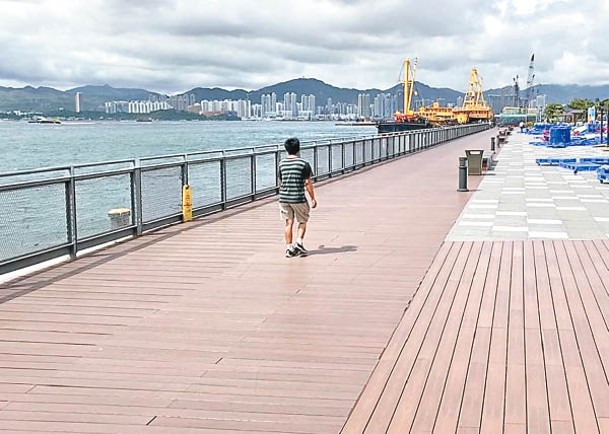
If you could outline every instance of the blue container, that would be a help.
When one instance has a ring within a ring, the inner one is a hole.
[[[549,143],[552,145],[563,143],[569,143],[571,140],[571,134],[570,136],[571,128],[568,126],[552,126],[549,131]]]

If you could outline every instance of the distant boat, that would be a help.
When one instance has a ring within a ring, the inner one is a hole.
[[[433,125],[429,123],[426,119],[422,118],[415,118],[411,120],[391,121],[383,121],[376,124],[378,133],[381,134],[387,133],[391,133],[424,129],[433,128]]]
[[[341,122],[336,122],[335,125],[338,126],[376,126],[376,123],[372,121],[343,121]]]
[[[60,120],[56,118],[37,117],[28,121],[28,123],[47,124],[61,124]]]
[[[411,109],[411,105],[414,93],[414,86],[416,63],[416,58],[412,68],[410,59],[406,59],[404,63],[404,78],[401,82],[404,92],[404,113],[396,112],[393,120],[381,121],[376,124],[378,133],[380,134],[407,131],[430,128],[433,127],[425,117],[420,116]]]
[[[154,121],[150,118],[145,118],[147,119],[136,119],[136,122],[152,122]]]

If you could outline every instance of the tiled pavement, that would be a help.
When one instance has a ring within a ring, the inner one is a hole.
[[[496,167],[486,175],[447,238],[452,241],[465,240],[540,239],[589,239],[604,238],[609,235],[609,184],[601,184],[596,178],[596,172],[580,172],[575,174],[570,170],[556,166],[539,166],[534,162],[538,158],[571,158],[604,156],[609,158],[609,152],[593,147],[574,147],[555,149],[531,145],[532,136],[514,132],[507,143],[500,151]]]

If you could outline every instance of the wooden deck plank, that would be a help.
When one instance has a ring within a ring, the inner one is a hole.
[[[488,364],[480,431],[482,433],[494,433],[499,432],[503,429],[504,413],[506,366],[507,355],[510,299],[510,283],[512,267],[512,257],[513,245],[505,242],[502,246],[501,259],[494,306]]]
[[[477,321],[482,300],[483,290],[491,258],[493,243],[484,243],[480,256],[480,262],[472,281],[470,297],[464,312],[453,361],[451,365],[433,431],[439,433],[451,433],[457,430],[462,403],[462,399],[464,394],[470,358],[475,335]]]
[[[550,433],[550,419],[543,349],[541,334],[541,326],[538,293],[538,283],[536,273],[536,260],[533,242],[524,242],[524,295],[525,317],[525,356],[527,407],[527,428],[533,432],[540,433]]]
[[[607,336],[607,331],[593,296],[584,270],[573,244],[569,243],[561,243],[557,253],[565,255],[563,262],[569,262],[564,266],[572,271],[572,276],[569,280],[573,284],[569,301],[574,322],[576,335],[587,377],[596,415],[601,416],[609,412],[609,390],[605,368],[598,349],[598,340]]]
[[[459,251],[453,263],[449,263],[445,274],[446,280],[442,283],[436,281],[436,285],[442,289],[441,302],[437,304],[425,304],[426,309],[422,313],[424,320],[416,322],[412,332],[409,337],[407,343],[395,364],[395,367],[372,415],[363,432],[385,432],[392,421],[393,416],[396,420],[396,424],[400,424],[401,415],[394,415],[396,407],[402,396],[420,398],[420,395],[410,393],[404,386],[408,386],[407,381],[416,360],[421,359],[431,361],[434,353],[437,348],[439,339],[457,289],[457,284],[467,262],[472,244],[467,242]],[[413,315],[419,313],[409,309],[407,316],[412,312]],[[413,387],[414,383],[409,386]]]
[[[384,393],[388,383],[395,369],[399,369],[396,365],[396,361],[403,350],[406,341],[413,333],[412,329],[419,315],[431,315],[431,312],[422,312],[423,301],[430,296],[430,303],[426,304],[428,310],[433,308],[434,304],[442,296],[444,287],[442,283],[448,280],[451,267],[455,262],[462,247],[460,243],[449,244],[445,243],[436,257],[433,265],[421,285],[421,296],[412,301],[417,305],[411,305],[403,319],[393,335],[390,342],[378,367],[373,373],[367,385],[359,399],[358,403],[343,429],[344,433],[363,433],[380,397]],[[435,285],[436,291],[430,293],[430,289]],[[405,376],[405,372],[398,371],[399,375]],[[415,331],[420,336],[424,331]],[[392,407],[387,406],[387,413]],[[397,390],[392,394],[399,394]],[[392,383],[399,386],[398,382]],[[389,424],[389,420],[385,423]]]
[[[484,244],[476,242],[471,249],[468,260],[458,281],[455,297],[450,308],[450,313],[444,325],[438,346],[433,357],[433,362],[412,427],[413,432],[431,432],[434,428],[442,398],[446,385],[449,369],[454,360],[455,352],[463,318],[470,295],[475,274],[480,262],[480,255]],[[398,423],[396,432],[403,426]],[[399,403],[395,416],[399,413]],[[421,357],[426,357],[422,352]],[[406,393],[406,399],[410,399]]]
[[[505,427],[506,431],[520,432],[521,427],[526,427],[526,391],[524,319],[524,259],[523,242],[514,243],[512,255],[513,257],[511,275],[510,308],[508,331],[507,371],[506,380]]]
[[[500,243],[493,243],[486,275],[484,280],[478,283],[483,287],[482,298],[475,324],[475,334],[463,398],[463,404],[460,412],[458,424],[458,428],[474,428],[479,430],[482,416],[487,369],[492,330],[492,316],[488,314],[487,310],[492,309],[495,303],[496,290],[499,278],[502,252],[502,247]]]

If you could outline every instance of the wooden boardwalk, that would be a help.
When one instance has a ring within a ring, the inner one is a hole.
[[[607,379],[609,247],[605,241],[443,242],[471,194],[457,192],[457,159],[465,148],[489,147],[489,131],[318,186],[320,207],[314,211],[306,244],[312,253],[306,258],[283,258],[282,228],[275,200],[268,200],[200,221],[169,228],[0,288],[0,432],[167,433],[336,433],[387,432],[592,433],[607,430]]]
[[[609,391],[606,374],[609,361],[609,328],[609,242],[600,241],[526,241],[445,243],[379,363],[343,431],[347,433],[589,433],[609,432]]]

